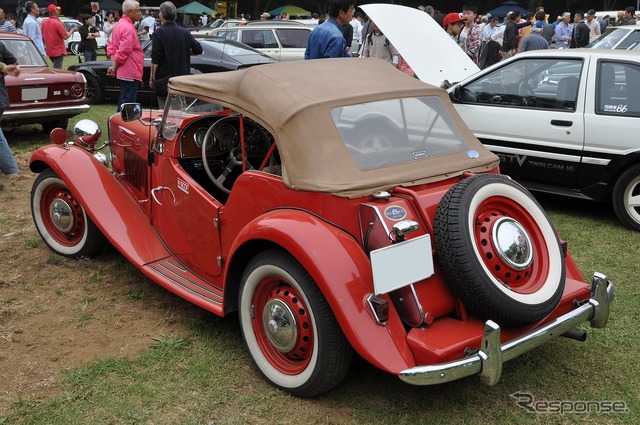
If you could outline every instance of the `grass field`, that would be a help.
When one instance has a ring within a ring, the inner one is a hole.
[[[108,352],[66,370],[57,385],[59,394],[49,399],[15,397],[9,412],[0,417],[0,424],[391,424],[456,424],[619,423],[636,424],[640,422],[640,375],[637,351],[640,332],[635,320],[640,316],[639,263],[640,235],[621,226],[609,206],[541,195],[540,200],[563,237],[568,240],[571,252],[588,282],[595,270],[605,273],[616,285],[616,297],[608,327],[598,330],[584,329],[589,336],[585,343],[559,338],[506,364],[500,381],[495,387],[485,387],[475,377],[433,387],[412,387],[356,358],[344,382],[329,394],[313,399],[297,399],[275,389],[261,379],[244,347],[236,315],[220,319],[190,305],[147,280],[118,253],[107,253],[106,258],[79,262],[61,260],[68,270],[92,276],[100,273],[101,285],[89,282],[95,297],[112,296],[146,310],[153,299],[161,298],[167,309],[181,309],[189,318],[178,321],[171,335],[159,334],[134,356],[123,356]],[[8,137],[17,152],[23,154],[47,143],[46,136],[36,130],[23,129]],[[115,105],[93,106],[85,117],[99,122],[106,137],[106,117],[115,111]],[[518,406],[515,393],[530,394],[545,413],[534,413]],[[601,413],[592,404],[587,412],[582,411],[586,401],[595,401],[602,410],[616,402],[627,410],[620,413]],[[561,400],[565,414],[549,413]],[[134,282],[136,289],[125,291],[123,281]],[[35,238],[31,243],[49,254]]]

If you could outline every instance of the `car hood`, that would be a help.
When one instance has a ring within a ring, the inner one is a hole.
[[[369,4],[360,6],[364,11],[377,25],[411,67],[419,79],[433,85],[440,86],[443,81],[458,82],[478,72],[479,68],[431,16],[416,8],[387,4]]]

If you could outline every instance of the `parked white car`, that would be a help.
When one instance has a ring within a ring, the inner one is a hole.
[[[75,55],[79,55],[80,54],[78,50],[80,44],[81,38],[80,34],[76,30],[66,41],[65,39],[65,44],[69,52]],[[65,27],[68,32],[73,28],[82,26],[81,22],[75,19],[61,16],[62,17],[58,17]],[[105,49],[107,42],[107,37],[105,33],[100,29],[100,37],[96,39],[98,45],[98,49]],[[48,20],[48,17],[43,18]]]
[[[244,43],[269,56],[279,61],[301,60],[304,59],[304,54],[310,34],[314,27],[307,25],[292,21],[286,22],[260,21],[256,21],[240,26],[221,28],[216,28],[207,35],[218,36]]]
[[[428,25],[416,20],[433,20],[425,14],[406,7],[390,5],[366,5],[362,8],[372,18],[421,78],[426,75],[429,83],[436,84],[446,79],[452,82],[461,81],[448,89],[455,108],[479,140],[501,158],[500,170],[531,190],[602,202],[611,202],[620,221],[630,228],[640,231],[640,143],[638,133],[640,126],[640,59],[638,52],[612,49],[551,49],[521,53],[481,71],[476,69],[463,51],[447,36],[438,43],[420,43],[420,55],[404,54],[406,46],[411,46],[410,40],[426,40],[428,35],[419,32]],[[457,65],[455,78],[449,77],[448,63],[469,61],[467,76],[458,78],[464,65]],[[438,53],[428,49],[432,44],[440,44]]]

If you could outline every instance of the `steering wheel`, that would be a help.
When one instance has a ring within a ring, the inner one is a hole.
[[[243,166],[243,160],[246,164],[246,170],[252,170],[255,168],[246,159],[242,157],[242,149],[238,146],[230,146],[230,151],[225,168],[221,174],[217,177],[214,176],[208,164],[206,151],[216,140],[220,141],[229,136],[227,127],[232,123],[234,126],[238,123],[240,119],[244,119],[244,140],[239,140],[234,144],[244,143],[245,149],[245,154],[249,153],[264,152],[268,151],[272,143],[261,127],[249,119],[236,115],[232,115],[218,120],[210,126],[205,135],[202,145],[202,158],[205,171],[212,182],[219,190],[226,194],[230,194],[230,188],[225,187],[224,184],[231,173],[237,166]]]
[[[533,96],[535,95],[533,89],[529,83],[525,82],[521,82],[518,87],[519,95],[524,97],[527,96]]]

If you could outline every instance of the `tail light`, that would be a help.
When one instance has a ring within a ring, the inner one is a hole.
[[[388,301],[381,297],[375,295],[371,295],[367,300],[376,321],[380,325],[384,326],[389,319],[389,308]]]

